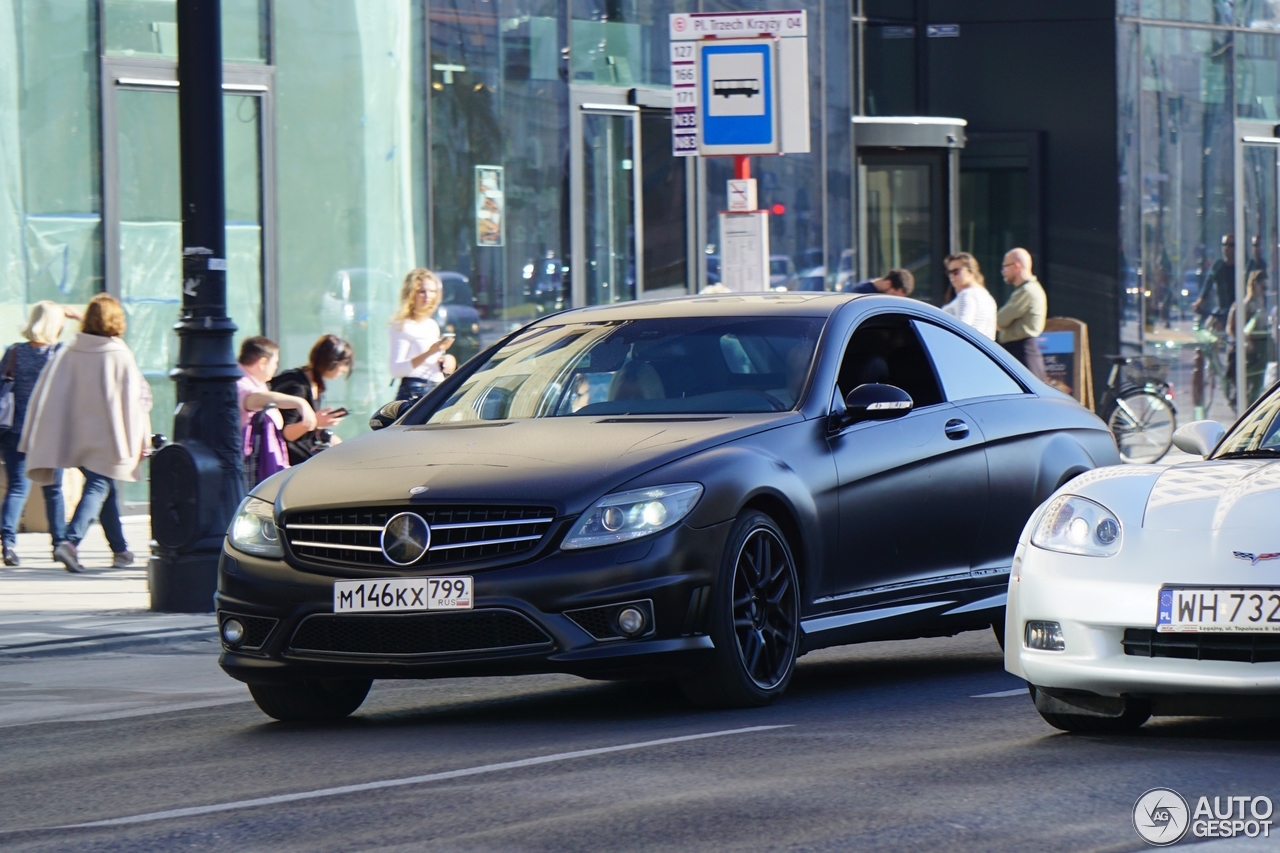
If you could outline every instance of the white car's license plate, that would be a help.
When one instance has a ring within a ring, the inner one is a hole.
[[[373,579],[334,581],[334,612],[375,612],[465,610],[473,608],[473,582],[471,577],[433,577],[425,578]]]
[[[1157,632],[1280,632],[1280,589],[1236,588],[1164,588],[1159,591]]]

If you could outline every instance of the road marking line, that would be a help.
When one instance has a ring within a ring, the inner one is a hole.
[[[160,705],[143,706],[76,716],[42,718],[23,721],[0,723],[0,729],[16,727],[57,723],[75,723],[109,721],[193,710],[248,703],[252,701],[247,695]]]
[[[1028,690],[1024,687],[1021,688],[975,695],[969,698],[1004,698],[1024,695],[1028,695]]]
[[[290,802],[420,784],[565,761],[574,759],[685,742],[785,728],[790,725],[768,725],[743,728],[568,752],[397,779],[379,781],[209,805],[183,808],[90,822],[53,827],[57,829],[66,829],[117,826],[216,813]]]

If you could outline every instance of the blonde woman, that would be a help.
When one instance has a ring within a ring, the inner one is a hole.
[[[955,298],[943,306],[942,310],[974,328],[992,340],[996,338],[996,315],[999,308],[987,289],[977,260],[971,253],[961,252],[946,257],[944,262],[949,280],[955,292]]]
[[[143,456],[151,432],[149,414],[152,403],[149,387],[124,339],[127,318],[119,301],[104,293],[90,299],[76,340],[56,354],[40,376],[32,395],[19,449],[27,455],[27,474],[34,483],[51,484],[55,469],[78,466],[86,478],[82,496],[68,526],[66,540],[54,548],[54,558],[70,572],[82,571],[76,548],[98,516],[113,554],[113,567],[125,567],[133,563],[120,523],[115,480],[139,481]]]
[[[439,326],[433,318],[443,299],[443,287],[438,277],[430,270],[418,267],[407,274],[401,290],[400,305],[391,322],[389,329],[390,372],[392,377],[401,379],[396,399],[412,401],[424,395],[441,382],[454,361],[445,354],[454,341],[453,336],[442,336]]]
[[[29,482],[25,476],[26,455],[18,449],[29,401],[41,372],[61,345],[57,343],[68,318],[78,320],[82,317],[77,311],[50,301],[42,301],[33,306],[28,322],[20,331],[26,341],[9,346],[0,362],[0,374],[13,381],[14,409],[12,426],[0,434],[0,450],[6,466],[7,488],[1,513],[0,536],[3,541],[3,561],[5,566],[19,566],[19,559],[15,550],[17,530],[29,490]],[[42,487],[52,544],[55,549],[65,541],[65,512],[61,487],[62,473],[60,469],[52,472],[52,482]]]

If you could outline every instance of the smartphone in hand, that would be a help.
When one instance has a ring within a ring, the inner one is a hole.
[[[349,414],[349,410],[344,407],[338,407],[340,408],[330,409],[330,417],[341,418],[346,416]]]

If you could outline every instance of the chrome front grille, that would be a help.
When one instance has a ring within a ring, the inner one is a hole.
[[[402,569],[386,559],[381,549],[381,534],[388,519],[402,512],[412,512],[422,517],[431,529],[430,549],[413,567],[443,567],[461,563],[504,558],[532,550],[546,534],[554,519],[554,509],[546,507],[467,505],[463,506],[401,506],[296,512],[285,515],[285,535],[292,553],[303,561],[329,565],[356,565]]]

